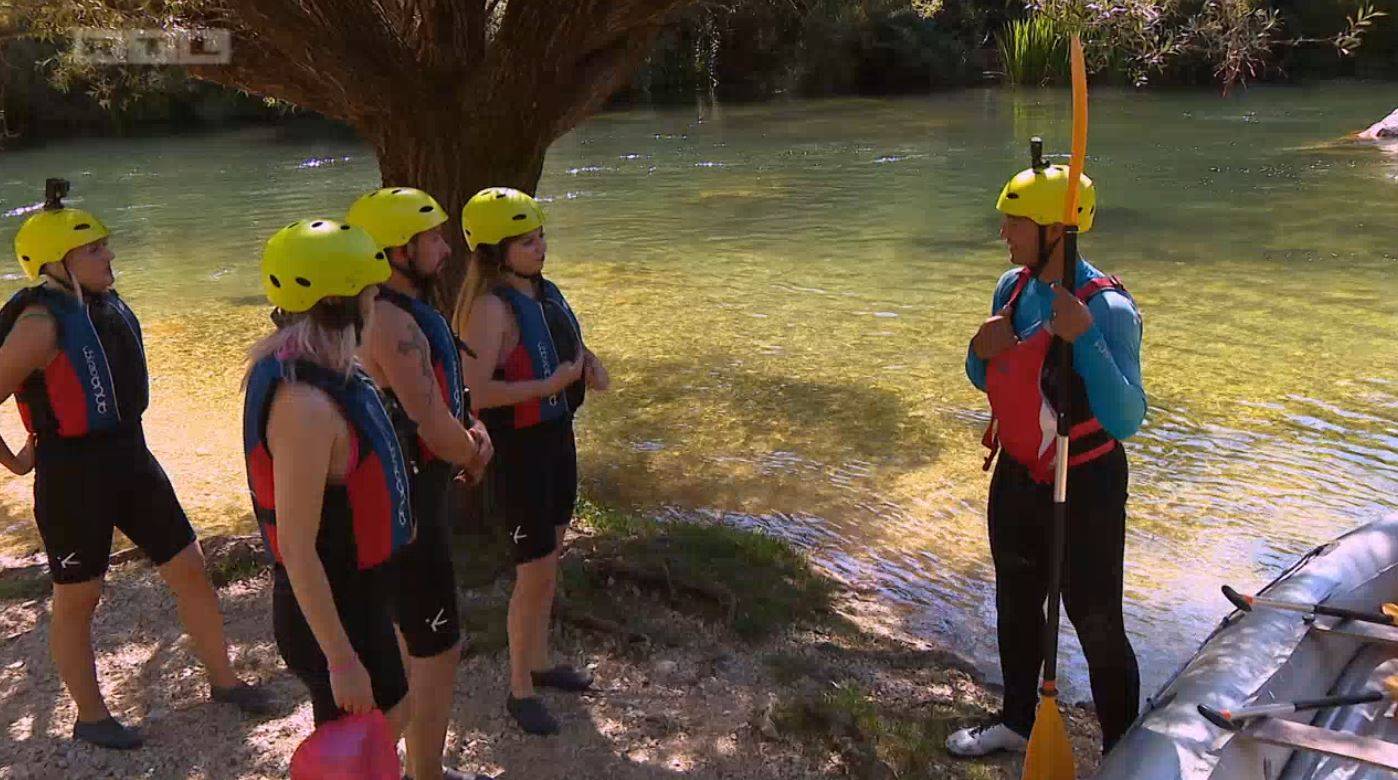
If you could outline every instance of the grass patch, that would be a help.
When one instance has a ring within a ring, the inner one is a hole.
[[[232,583],[256,577],[267,571],[268,567],[267,562],[259,557],[249,556],[229,556],[210,562],[208,566],[208,572],[210,580],[215,587],[222,587]]]
[[[39,576],[37,577],[10,577],[0,578],[0,601],[23,601],[46,598],[51,594],[51,584],[48,576]]]
[[[1039,86],[1054,82],[1062,82],[1068,71],[1068,40],[1057,28],[1052,19],[1043,15],[1034,16],[1009,22],[997,37],[997,45],[1004,68],[1006,81],[1014,86]]]
[[[866,692],[852,684],[841,684],[817,694],[800,695],[782,702],[772,711],[772,722],[781,736],[813,750],[838,753],[849,767],[853,777],[885,777],[890,769],[895,777],[931,780],[935,778],[993,778],[1003,776],[1003,767],[975,762],[958,761],[947,754],[944,745],[949,732],[973,712],[961,712],[952,707],[939,705],[924,715],[898,713],[880,705]]]
[[[749,640],[763,639],[790,625],[821,621],[832,615],[831,601],[835,591],[834,582],[814,571],[804,557],[782,540],[722,525],[687,522],[656,522],[582,502],[578,516],[593,532],[591,555],[564,581],[570,595],[606,598],[609,580],[629,579],[666,594],[677,608],[692,610],[727,624],[739,637]]]

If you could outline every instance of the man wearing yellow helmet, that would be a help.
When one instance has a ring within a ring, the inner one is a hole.
[[[1005,692],[1002,711],[993,723],[957,731],[946,740],[950,752],[975,757],[999,750],[1024,750],[1033,726],[1042,656],[1042,638],[1049,563],[1057,388],[1069,382],[1070,410],[1067,547],[1064,600],[1086,658],[1106,751],[1137,716],[1139,692],[1138,664],[1123,625],[1122,588],[1128,469],[1122,441],[1136,433],[1147,411],[1140,366],[1141,320],[1134,301],[1118,280],[1073,257],[1074,293],[1061,286],[1065,265],[1063,212],[1068,191],[1068,168],[1043,162],[1038,139],[1034,141],[1031,166],[1006,184],[996,207],[1003,213],[1001,231],[1015,268],[1003,275],[995,291],[990,316],[972,339],[966,362],[968,376],[989,398],[993,416],[985,441],[992,451],[985,468],[1003,448],[991,482],[988,509],[989,538],[995,567],[998,639]],[[1097,205],[1094,184],[1084,175],[1079,186],[1079,232],[1091,230]],[[1072,350],[1072,375],[1059,376],[1059,348]]]
[[[460,772],[442,767],[441,760],[452,705],[456,665],[460,657],[461,633],[445,509],[448,486],[459,467],[478,478],[492,454],[489,435],[479,420],[472,425],[466,405],[460,343],[444,316],[429,303],[430,292],[451,251],[442,230],[448,214],[427,192],[408,187],[389,187],[369,192],[353,202],[345,221],[368,232],[383,251],[393,272],[380,286],[372,325],[366,330],[359,357],[382,391],[410,465],[413,507],[419,533],[400,558],[396,568],[397,623],[408,656],[411,706],[406,736],[409,777],[419,780],[466,777]]]
[[[572,421],[586,388],[605,390],[610,382],[602,362],[583,345],[578,320],[557,287],[542,277],[546,256],[543,210],[534,198],[513,188],[495,187],[476,193],[463,209],[463,230],[472,253],[467,279],[457,303],[453,322],[478,351],[466,361],[467,385],[496,446],[495,489],[514,543],[517,579],[508,614],[511,676],[507,709],[526,732],[543,735],[557,733],[559,724],[535,693],[535,685],[578,692],[591,686],[591,675],[568,666],[552,666],[549,658],[548,629],[557,576],[558,554],[577,499],[577,463]]]
[[[377,285],[388,278],[390,270],[382,252],[366,232],[325,218],[293,221],[270,238],[262,254],[261,277],[278,328],[251,348],[243,420],[244,453],[254,513],[273,567],[272,621],[277,647],[287,667],[309,689],[316,726],[345,715],[382,710],[398,735],[406,716],[407,680],[394,631],[387,564],[410,542],[414,532],[406,462],[375,384],[356,364],[360,333],[372,322]]]
[[[36,469],[34,512],[54,582],[49,642],[56,667],[78,710],[73,736],[107,748],[138,748],[143,738],[111,716],[99,689],[91,640],[91,624],[107,570],[114,526],[119,529],[153,561],[176,597],[180,617],[210,680],[212,697],[254,713],[267,713],[274,704],[264,689],[241,683],[230,668],[216,593],[209,582],[196,536],[163,470],[146,446],[140,418],[149,403],[147,373],[139,323],[114,289],[107,227],[91,213],[61,205],[67,182],[51,180],[44,209],[24,222],[15,238],[16,256],[28,278],[42,281],[15,294],[0,313],[0,401],[14,395],[30,440],[17,456],[0,442],[0,460],[18,475]]]

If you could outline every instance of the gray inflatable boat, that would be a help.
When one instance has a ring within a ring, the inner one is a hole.
[[[1398,776],[1398,721],[1388,716],[1393,703],[1388,701],[1253,720],[1237,731],[1223,730],[1200,715],[1198,704],[1224,709],[1350,694],[1377,687],[1384,676],[1398,672],[1398,628],[1258,607],[1251,611],[1236,611],[1226,616],[1193,657],[1148,702],[1142,715],[1104,760],[1097,775],[1100,780],[1205,780],[1299,780],[1315,778],[1366,780]],[[1257,595],[1272,599],[1376,612],[1383,603],[1398,601],[1398,513],[1393,513],[1310,552]]]

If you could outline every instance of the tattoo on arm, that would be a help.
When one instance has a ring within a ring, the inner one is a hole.
[[[421,333],[415,333],[409,338],[398,341],[397,352],[406,357],[416,356],[420,371],[424,378],[428,381],[423,388],[429,402],[432,393],[436,391],[435,373],[432,367],[429,347]]]

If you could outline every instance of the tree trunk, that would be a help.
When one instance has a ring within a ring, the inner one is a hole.
[[[271,96],[350,124],[376,149],[383,185],[415,186],[433,194],[453,217],[447,235],[455,251],[441,288],[449,308],[465,275],[466,253],[458,216],[471,194],[490,186],[511,186],[534,194],[549,144],[599,110],[644,59],[668,14],[696,0],[416,0],[407,3],[378,0],[212,0],[191,20],[234,29],[233,56],[227,64],[188,67],[193,76],[254,93]]]
[[[383,186],[414,186],[434,195],[450,216],[446,233],[453,250],[441,286],[443,311],[450,315],[456,292],[466,276],[467,252],[459,216],[468,198],[489,186],[509,186],[534,194],[541,173],[545,153],[552,139],[551,127],[488,115],[472,116],[454,104],[417,110],[411,121],[364,129],[378,156]]]

